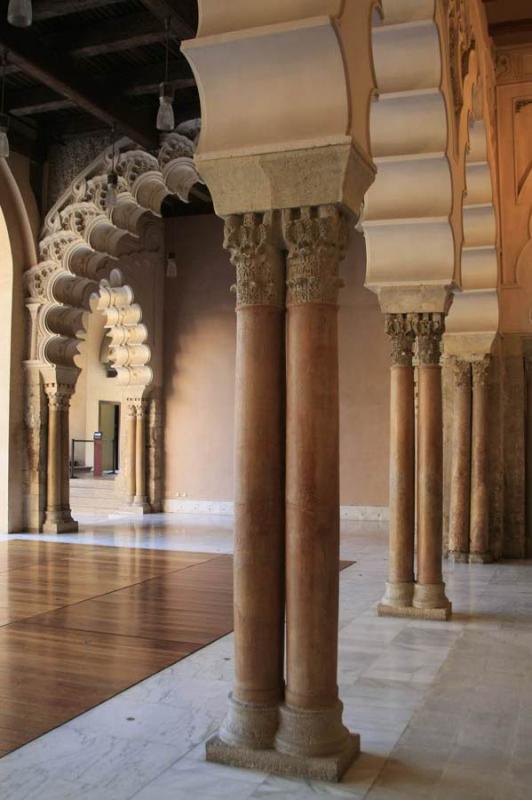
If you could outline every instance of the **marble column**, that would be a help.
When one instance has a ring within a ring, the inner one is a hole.
[[[141,399],[136,402],[135,446],[135,486],[134,505],[141,507],[145,510],[148,510],[147,506],[146,483],[146,402]]]
[[[46,490],[46,506],[43,532],[50,533],[76,532],[78,528],[77,523],[71,518],[69,503],[69,489],[67,485],[65,494],[65,484],[69,479],[68,460],[68,401],[71,391],[71,386],[66,390],[59,384],[51,383],[45,385],[48,408],[48,428]],[[68,514],[66,509],[68,505]]]
[[[126,405],[127,409],[126,426],[126,443],[127,453],[125,466],[126,476],[126,488],[128,503],[133,504],[136,492],[136,409],[134,401],[128,400]]]
[[[493,561],[489,540],[489,471],[488,378],[490,362],[490,356],[486,356],[481,360],[472,363],[473,385],[472,430],[471,457],[471,504],[470,541],[470,562],[487,563]]]
[[[338,698],[337,673],[339,574],[339,435],[337,297],[340,284],[338,270],[347,245],[350,220],[334,205],[283,211],[284,238],[288,247],[287,268],[287,420],[286,489],[286,576],[287,672],[285,702],[281,709],[276,745],[278,751],[301,761],[301,774],[312,774],[317,762],[324,764],[322,778],[338,779],[359,751],[359,737],[350,734],[342,721],[342,704]]]
[[[285,365],[284,350],[285,328],[285,294],[284,261],[278,241],[279,227],[278,214],[237,214],[226,219],[224,244],[236,269],[236,308],[237,322],[236,345],[234,471],[235,479],[234,602],[235,678],[227,715],[219,732],[207,745],[208,760],[272,770],[272,763],[261,761],[260,751],[272,753],[283,692],[284,592],[284,465]]]
[[[441,360],[441,340],[444,329],[444,313],[420,313],[412,317],[418,345],[418,374],[419,390],[417,496],[418,517],[417,522],[417,580],[414,591],[413,607],[423,612],[419,615],[437,619],[448,619],[450,615],[450,604],[446,596],[442,573],[443,483],[443,430]]]
[[[63,395],[60,412],[61,434],[61,493],[62,519],[63,525],[69,526],[70,532],[78,530],[78,524],[72,517],[70,502],[70,429],[69,423],[71,392],[66,390]]]
[[[449,522],[449,557],[456,562],[467,562],[469,558],[470,501],[471,449],[471,363],[460,359],[453,359],[453,370],[452,439],[450,499]]]
[[[394,615],[395,611],[412,606],[414,587],[415,498],[415,418],[414,373],[412,362],[412,349],[415,336],[409,314],[386,314],[385,326],[392,345],[392,359],[390,383],[390,451],[389,474],[389,504],[390,510],[388,579],[384,596],[378,608],[379,615]]]

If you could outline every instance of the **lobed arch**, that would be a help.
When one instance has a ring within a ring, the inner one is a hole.
[[[455,179],[457,169],[456,146],[456,108],[461,102],[453,80],[456,70],[444,58],[451,40],[460,63],[469,45],[467,37],[460,37],[455,28],[455,2],[448,4],[435,0],[382,0],[382,17],[373,16],[373,55],[377,86],[370,113],[370,128],[372,155],[377,167],[377,177],[366,198],[363,223],[367,252],[366,285],[378,295],[382,310],[393,313],[417,310],[441,312],[448,309],[450,289],[457,278],[459,258],[459,236],[457,232],[459,188]]]
[[[137,275],[147,271],[163,275],[164,229],[161,219],[163,203],[172,196],[187,202],[195,185],[202,183],[193,162],[200,121],[189,121],[165,137],[157,155],[135,148],[125,138],[114,146],[119,155],[114,166],[118,175],[118,198],[115,206],[108,204],[107,176],[113,167],[113,148],[109,148],[82,170],[47,214],[38,245],[39,261],[31,263],[24,275],[25,300],[29,315],[25,371],[27,457],[25,471],[25,525],[28,529],[58,532],[77,529],[70,515],[68,477],[69,405],[80,371],[76,361],[91,309],[104,311],[111,341],[111,351],[119,383],[124,387],[124,399],[133,413],[140,461],[136,466],[138,485],[143,484],[131,501],[140,498],[138,505],[144,510],[160,507],[161,478],[155,451],[162,438],[160,391],[162,355],[160,351],[162,331],[149,329],[141,321],[143,312],[134,300],[133,289],[125,281],[119,268],[137,266]],[[146,441],[153,443],[146,464]],[[157,341],[157,350],[152,352],[151,341]],[[146,431],[147,419],[153,427]],[[152,324],[160,326],[160,319]]]

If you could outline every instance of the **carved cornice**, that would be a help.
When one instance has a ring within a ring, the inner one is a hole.
[[[445,327],[445,315],[442,313],[420,313],[411,315],[412,325],[414,331],[417,339],[417,353],[420,366],[440,365],[441,357],[441,342]]]
[[[283,234],[288,248],[287,303],[292,305],[306,303],[337,304],[338,289],[344,285],[339,276],[339,265],[344,257],[348,245],[350,229],[350,220],[344,212],[335,206],[329,205],[316,207],[306,207],[299,209],[288,209],[282,212]]]
[[[392,350],[391,354],[392,366],[401,366],[408,367],[412,366],[413,346],[415,339],[415,334],[412,326],[412,322],[408,314],[398,314],[385,314],[385,331],[391,340]]]
[[[233,215],[226,218],[225,225],[224,247],[230,254],[230,259],[236,270],[236,283],[233,288],[237,296],[236,307],[260,305],[284,307],[284,272],[280,252],[276,244],[275,226],[276,216],[272,211],[264,214],[255,214]]]

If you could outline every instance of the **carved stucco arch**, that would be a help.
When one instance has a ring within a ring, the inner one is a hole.
[[[166,197],[173,196],[187,202],[193,185],[202,182],[194,166],[193,158],[199,123],[192,121],[166,137],[157,155],[133,148],[127,139],[117,143],[118,202],[113,208],[107,202],[107,176],[112,167],[112,147],[108,149],[81,171],[47,215],[39,242],[39,262],[27,269],[24,275],[26,306],[29,312],[29,332],[25,365],[27,418],[26,432],[27,452],[25,476],[25,525],[27,529],[58,532],[76,529],[68,510],[68,406],[80,371],[76,363],[79,345],[85,334],[87,314],[93,304],[102,305],[107,292],[123,294],[119,320],[110,327],[115,343],[116,364],[129,401],[133,402],[144,426],[144,414],[149,422],[146,451],[148,494],[152,510],[158,508],[161,484],[160,467],[157,452],[162,436],[160,395],[151,381],[150,352],[146,342],[147,332],[138,318],[134,323],[135,331],[122,324],[128,315],[140,317],[138,305],[134,307],[132,289],[119,280],[114,270],[122,266],[161,264],[164,242],[161,209]],[[61,475],[61,489],[51,472]],[[55,426],[52,433],[49,423],[52,411]],[[145,399],[149,385],[149,402]],[[55,434],[53,451],[50,445]]]
[[[458,190],[454,177],[457,168],[455,108],[459,100],[454,96],[449,42],[455,34],[451,29],[451,9],[445,0],[382,0],[382,20],[374,16],[373,49],[377,89],[372,105],[370,122],[372,154],[377,168],[377,177],[366,198],[363,226],[367,245],[367,286],[377,293],[383,310],[393,312],[417,310],[430,311],[445,311],[450,287],[456,279],[459,249],[455,223],[458,218]],[[468,46],[463,42],[455,47]]]

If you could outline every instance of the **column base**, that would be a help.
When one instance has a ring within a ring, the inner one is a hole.
[[[273,705],[261,705],[244,702],[234,698],[231,692],[228,699],[229,703],[228,711],[220,730],[219,739],[229,746],[255,750],[265,750],[273,748],[275,737],[279,723],[279,700]]]
[[[494,559],[492,554],[489,551],[484,553],[470,553],[468,559],[469,563],[474,564],[482,564],[493,563]]]
[[[420,618],[447,620],[451,617],[452,607],[450,602],[445,595],[445,584],[442,582],[435,584],[424,584],[416,583],[414,590],[413,607],[419,611],[425,612],[425,615],[420,615]]]
[[[226,744],[217,734],[207,742],[206,749],[207,761],[235,767],[252,769],[278,775],[288,776],[332,782],[339,782],[346,771],[360,751],[360,737],[356,734],[349,734],[341,752],[328,756],[308,756],[287,754],[273,749],[257,750],[238,745]]]
[[[61,519],[53,518],[51,519],[46,519],[42,527],[42,532],[45,533],[59,534],[64,533],[75,533],[79,532],[79,527],[78,522],[72,519]]]
[[[447,556],[450,563],[469,563],[470,557],[469,552],[459,551],[449,551],[448,556]]]
[[[399,607],[395,606],[390,606],[380,603],[377,608],[379,617],[386,617],[407,618],[438,621],[448,621],[452,615],[452,606],[449,602],[449,606],[445,608],[419,608],[412,606]]]
[[[386,607],[390,606],[400,608],[408,607],[412,605],[414,590],[414,584],[413,580],[408,582],[399,582],[395,583],[389,582],[386,583],[385,593],[381,601],[380,605]]]
[[[142,514],[148,514],[152,512],[151,507],[146,498],[140,497],[135,497],[131,503],[131,509],[136,512]]]

